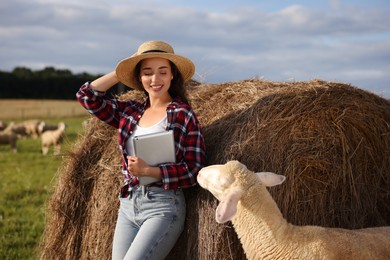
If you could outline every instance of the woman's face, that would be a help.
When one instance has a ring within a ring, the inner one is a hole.
[[[170,64],[167,59],[159,58],[149,58],[141,61],[140,74],[140,80],[142,83],[143,87],[150,97],[161,97],[165,95],[169,95],[168,91],[170,87],[171,81],[173,77]]]

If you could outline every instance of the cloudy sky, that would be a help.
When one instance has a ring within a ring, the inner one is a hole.
[[[309,0],[291,1],[271,0],[267,1],[251,0],[230,1],[226,0],[198,0],[194,1],[176,0],[137,0],[8,0],[0,2],[0,71],[10,71],[17,66],[24,66],[35,70],[50,66],[63,69],[69,69],[74,72],[104,73],[113,70],[117,62],[135,52],[137,48],[143,41],[155,39],[167,41],[174,47],[176,52],[193,60],[197,68],[195,79],[205,83],[219,83],[254,78],[261,78],[274,81],[298,81],[316,79],[349,83],[360,88],[365,89],[384,97],[390,98],[390,0]]]

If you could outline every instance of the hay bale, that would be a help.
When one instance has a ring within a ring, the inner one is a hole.
[[[294,224],[313,224],[332,227],[357,228],[372,226],[389,225],[390,173],[390,102],[384,99],[346,84],[318,81],[285,83],[253,80],[228,83],[217,85],[202,85],[191,89],[191,103],[203,125],[209,164],[222,163],[232,159],[240,160],[253,170],[266,170],[285,174],[288,178],[285,184],[269,189],[285,217]],[[112,239],[118,204],[116,197],[121,181],[116,140],[116,131],[93,119],[87,129],[59,170],[59,178],[48,208],[50,217],[46,227],[41,253],[41,259],[110,259]],[[208,192],[197,187],[186,191],[188,213],[184,232],[168,258],[173,259],[246,259],[232,226],[217,224],[213,218],[217,202]],[[123,99],[139,97],[135,92],[122,95]]]
[[[291,223],[304,225],[311,224],[332,227],[357,228],[390,224],[388,203],[390,196],[389,186],[390,182],[390,103],[379,97],[348,85],[318,81],[291,83],[260,83],[252,81],[226,84],[223,88],[218,87],[214,93],[211,85],[209,93],[204,93],[205,89],[200,89],[198,94],[210,111],[222,111],[222,115],[207,115],[208,124],[204,128],[208,154],[211,163],[224,163],[229,160],[236,159],[246,164],[250,169],[272,171],[286,175],[288,181],[283,185],[269,189],[285,216]],[[205,222],[208,226],[199,232],[210,236],[226,230],[225,237],[235,241],[235,236],[229,226],[222,227],[214,222]],[[209,251],[207,255],[212,255],[212,259],[224,258],[220,254],[230,248],[226,245],[216,251]],[[216,203],[211,209],[201,208],[200,216],[211,216],[216,207]],[[245,103],[242,87],[248,94],[257,95]],[[224,104],[235,107],[229,108],[233,113],[225,112]],[[233,254],[233,259],[243,257]],[[210,94],[210,103],[205,97]],[[200,240],[201,244],[210,242]],[[239,103],[244,107],[234,106]],[[202,116],[206,114],[198,111]]]
[[[213,163],[223,163],[231,159],[238,159],[253,169],[261,169],[287,174],[290,186],[284,185],[283,193],[273,194],[275,199],[279,200],[284,214],[289,216],[289,220],[296,224],[316,224],[354,228],[387,224],[388,220],[384,214],[379,213],[387,207],[383,196],[389,196],[388,186],[382,184],[389,183],[390,149],[390,103],[386,100],[369,93],[347,85],[317,81],[306,83],[296,83],[291,86],[274,87],[273,92],[258,97],[257,101],[245,109],[238,110],[206,126],[204,133],[207,142],[214,145],[206,148]],[[355,216],[346,218],[353,211]],[[380,200],[384,205],[377,204]],[[298,200],[300,205],[294,205]]]
[[[120,169],[119,153],[116,145],[115,130],[96,119],[91,119],[87,125],[87,130],[74,146],[72,151],[64,160],[58,171],[57,182],[48,205],[49,221],[46,226],[41,252],[41,259],[94,259],[103,252],[111,250],[112,236],[111,223],[115,223],[118,204],[118,200],[112,199],[118,194],[117,190],[113,190],[113,186],[120,187],[120,177],[117,173]]]

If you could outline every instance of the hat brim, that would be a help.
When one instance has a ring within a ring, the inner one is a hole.
[[[131,88],[138,89],[140,88],[134,73],[136,67],[139,62],[144,59],[151,58],[163,58],[169,60],[176,65],[182,76],[185,81],[189,80],[193,76],[195,71],[195,67],[191,60],[182,56],[176,54],[168,53],[160,53],[152,52],[138,55],[124,59],[117,64],[116,69],[116,75],[119,81],[127,86]]]

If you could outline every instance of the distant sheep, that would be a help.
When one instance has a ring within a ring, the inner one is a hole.
[[[42,135],[43,132],[50,130],[54,130],[58,129],[58,125],[49,125],[42,121],[38,125],[38,134],[41,135]]]
[[[17,134],[13,133],[14,132],[5,133],[1,132],[0,135],[0,144],[9,144],[14,153],[18,152],[17,151],[17,142],[18,138]]]
[[[39,137],[38,127],[40,123],[40,121],[38,120],[28,120],[23,122],[19,125],[25,128],[25,133],[26,131],[27,136],[30,136],[35,139]]]
[[[199,173],[197,178],[200,185],[211,192],[220,202],[216,210],[216,222],[223,223],[231,220],[241,242],[248,259],[384,259],[390,259],[390,227],[380,227],[351,230],[336,228],[327,228],[316,226],[295,226],[287,222],[283,217],[277,205],[266,188],[280,184],[285,180],[284,176],[271,173],[255,173],[247,169],[246,166],[237,161],[231,161],[223,165],[215,165],[203,168]]]
[[[17,151],[17,141],[19,137],[19,135],[12,131],[14,130],[15,124],[14,122],[10,122],[1,132],[0,130],[0,144],[8,144],[10,145],[12,150],[16,153]],[[6,125],[5,123],[2,124]]]
[[[50,146],[54,146],[54,155],[58,155],[60,152],[66,126],[64,122],[60,122],[57,129],[55,130],[48,130],[42,133],[41,138],[42,151],[43,155],[47,155],[49,150]]]
[[[20,137],[26,137],[28,136],[25,126],[20,124],[14,124],[12,127],[11,131],[15,134],[19,136]],[[8,130],[8,127],[7,128]]]

